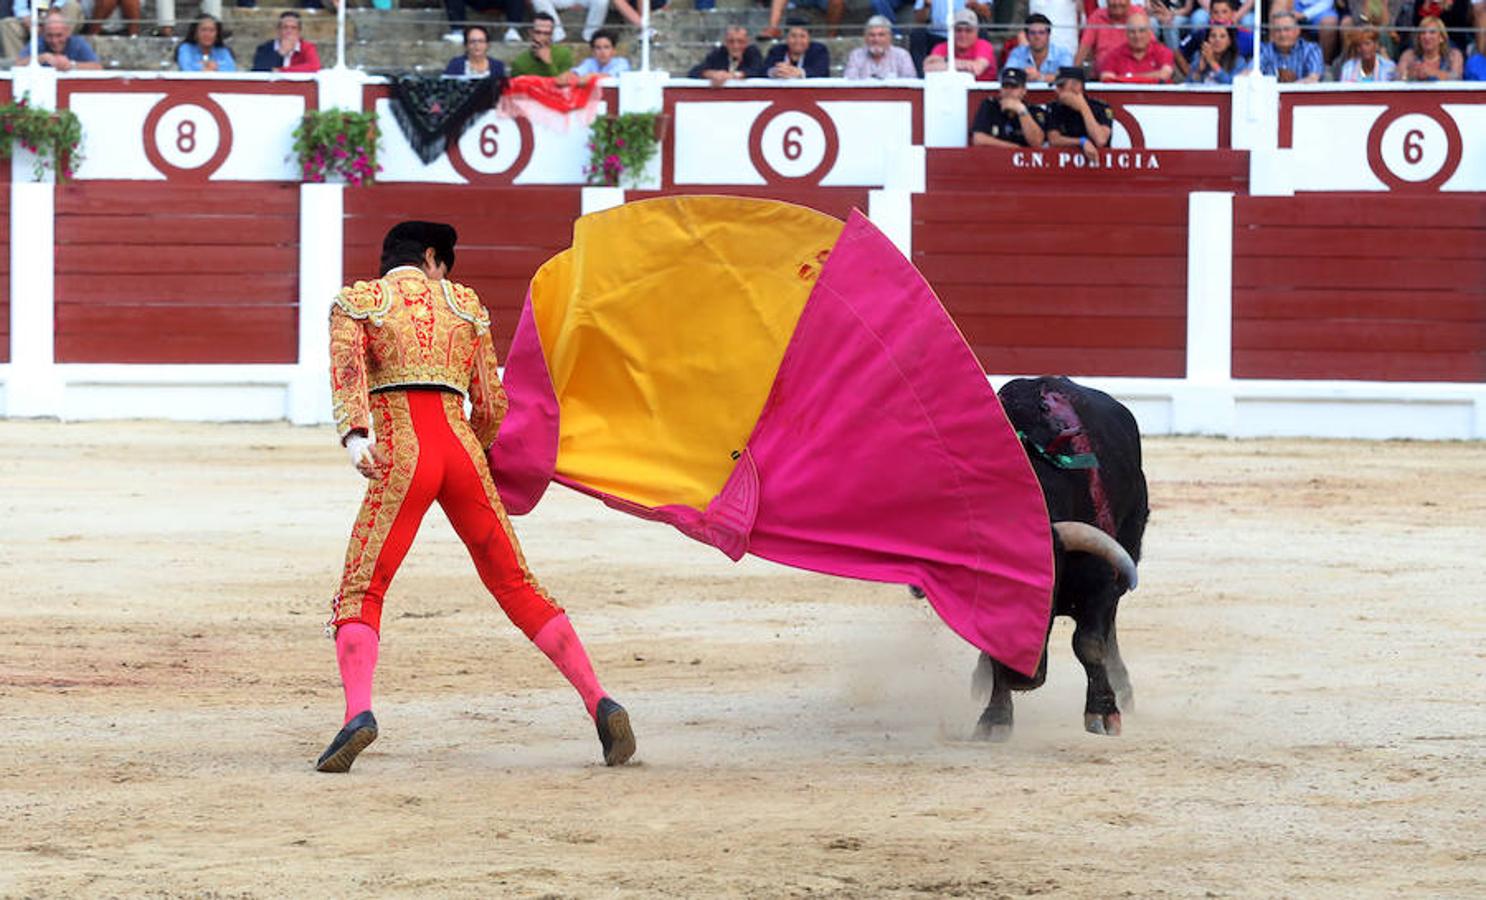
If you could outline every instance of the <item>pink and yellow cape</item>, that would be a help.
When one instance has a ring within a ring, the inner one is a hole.
[[[665,198],[632,203],[578,220],[572,247],[547,262],[534,276],[503,375],[511,406],[490,453],[492,473],[510,513],[533,509],[551,480],[589,494],[624,512],[665,522],[737,559],[746,553],[821,573],[921,586],[939,617],[970,643],[1024,674],[1036,671],[1048,623],[1053,575],[1049,521],[1038,481],[975,357],[924,279],[887,238],[856,211],[846,223],[802,207],[767,200],[710,196]]]

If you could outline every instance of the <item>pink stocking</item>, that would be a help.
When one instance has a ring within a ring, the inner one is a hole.
[[[345,695],[345,717],[343,724],[350,721],[357,714],[370,709],[373,677],[378,657],[379,637],[374,629],[362,622],[347,622],[338,627],[335,638],[337,657]]]
[[[559,614],[548,621],[532,638],[533,643],[543,652],[578,691],[590,716],[594,716],[598,704],[606,695],[599,684],[583,646],[565,614]]]

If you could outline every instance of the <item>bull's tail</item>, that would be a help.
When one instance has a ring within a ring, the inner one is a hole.
[[[1125,582],[1128,590],[1134,590],[1138,583],[1136,564],[1124,547],[1102,530],[1086,523],[1074,521],[1058,521],[1051,525],[1067,551],[1090,553],[1105,560]]]
[[[995,664],[991,657],[981,652],[976,668],[972,676],[972,698],[981,703],[987,702],[993,693],[995,685]]]

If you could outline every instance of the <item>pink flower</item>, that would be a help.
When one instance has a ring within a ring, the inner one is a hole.
[[[337,136],[337,144],[343,146],[345,145],[347,139],[345,134],[341,134]]]
[[[349,158],[349,154],[345,150],[337,148],[333,151],[334,158],[343,160]]]
[[[621,138],[617,138],[615,142],[615,146],[622,149],[625,145],[625,141]]]

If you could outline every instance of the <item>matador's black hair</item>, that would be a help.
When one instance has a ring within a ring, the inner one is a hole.
[[[422,266],[426,249],[433,248],[436,261],[443,263],[449,273],[453,271],[455,259],[456,230],[448,224],[422,221],[405,221],[391,228],[384,239],[380,266],[383,276],[393,268],[405,265]]]

